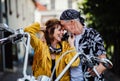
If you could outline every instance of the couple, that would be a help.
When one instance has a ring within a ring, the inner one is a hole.
[[[49,77],[51,77],[51,74],[55,65],[55,62],[67,51],[71,50],[75,50],[77,51],[68,52],[60,61],[57,65],[55,71],[53,75],[53,81],[56,79],[56,78],[62,71],[65,67],[75,55],[78,52],[82,51],[87,55],[92,54],[90,55],[98,56],[100,59],[105,58],[106,58],[106,52],[104,46],[103,41],[99,33],[95,30],[91,28],[88,28],[84,26],[84,19],[80,16],[80,12],[76,11],[78,10],[70,9],[64,10],[60,17],[60,21],[56,19],[51,19],[46,22],[46,29],[44,32],[45,41],[41,40],[37,38],[36,33],[40,31],[40,25],[39,23],[35,23],[25,28],[25,32],[29,32],[31,37],[31,44],[35,51],[33,63],[32,67],[33,73],[34,76],[37,77],[41,75],[45,75]],[[70,68],[63,76],[60,80],[61,81],[84,81],[83,68],[83,66],[80,61],[80,58],[77,58],[72,64]],[[101,74],[106,70],[106,69],[107,68],[100,63],[95,67],[98,73]],[[72,33],[72,36],[69,36],[68,41],[62,41],[63,33],[64,35],[64,30],[68,30],[67,31]],[[96,76],[92,69],[88,68],[87,71],[93,76],[87,81],[95,81],[93,77]]]

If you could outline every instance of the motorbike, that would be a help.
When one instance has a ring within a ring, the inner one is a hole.
[[[23,29],[19,28],[21,29],[17,29],[14,34],[11,35],[7,37],[0,39],[0,44],[4,44],[9,42],[16,43],[22,41],[25,47],[25,55],[23,69],[23,73],[22,71],[23,76],[22,78],[18,78],[17,81],[52,81],[53,75],[55,71],[55,69],[60,60],[64,57],[67,53],[75,51],[76,50],[71,50],[67,51],[63,54],[62,55],[55,64],[53,71],[51,75],[51,77],[49,77],[45,75],[41,75],[37,78],[31,75],[29,75],[26,73],[28,62],[29,51],[30,45],[30,37],[29,33],[23,31]],[[108,69],[112,68],[113,66],[112,62],[106,58],[102,59],[99,58],[94,56],[89,55],[85,55],[82,51],[80,52],[78,52],[72,59],[69,63],[59,75],[55,80],[55,81],[59,81],[61,78],[70,67],[72,63],[76,60],[76,58],[80,57],[81,61],[81,63],[85,64],[86,66],[90,68],[94,71],[98,78],[98,79],[101,78],[101,77],[97,71],[95,67],[96,65],[97,67],[98,63],[101,63]],[[85,72],[83,73],[85,78],[90,77],[92,76],[87,72]],[[4,29],[6,29],[5,27]]]

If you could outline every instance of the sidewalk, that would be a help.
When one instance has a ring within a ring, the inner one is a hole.
[[[23,76],[22,71],[23,73],[23,65],[20,65],[13,68],[15,69],[12,70],[7,70],[3,72],[0,72],[0,81],[17,81],[18,78],[22,78]],[[31,74],[31,66],[28,66],[27,69],[27,74]]]
[[[17,81],[17,78],[22,77],[22,74],[17,72],[5,72],[3,73],[4,72],[0,73],[0,81]]]
[[[17,81],[18,78],[22,78],[23,76],[22,71],[23,73],[23,64],[19,64],[19,66],[14,67],[14,69],[13,70],[9,70],[2,72],[0,72],[0,81]],[[116,76],[112,73],[108,71],[106,71],[105,74],[105,81],[120,81],[120,78]],[[26,74],[27,73],[29,75],[31,75],[32,74],[31,65],[28,65],[27,70]]]

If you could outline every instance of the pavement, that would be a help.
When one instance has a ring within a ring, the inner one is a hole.
[[[16,64],[18,65],[14,66],[12,70],[11,69],[7,69],[3,72],[0,72],[0,81],[16,81],[20,78],[23,78],[23,73],[22,75],[23,69],[23,64]],[[105,81],[120,81],[120,77],[115,76],[114,74],[109,71],[106,71],[105,74]],[[26,70],[27,75],[32,75],[31,65],[28,65],[27,68],[27,72]]]
[[[23,73],[23,64],[18,64],[18,65],[13,67],[13,69],[5,69],[5,71],[4,72],[0,72],[0,81],[17,81],[18,78],[22,78],[23,76],[22,71]],[[26,73],[29,75],[31,75],[32,74],[31,65],[29,65],[28,64]]]

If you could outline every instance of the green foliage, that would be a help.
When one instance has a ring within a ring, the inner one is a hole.
[[[110,58],[112,58],[113,64],[114,64],[113,69],[112,71],[116,74],[120,76],[120,71],[119,67],[120,68],[119,64],[120,60],[120,36],[119,38],[120,30],[120,15],[119,17],[120,13],[120,0],[83,0],[83,2],[78,3],[79,7],[79,8],[82,12],[82,14],[84,14],[86,18],[85,17],[88,27],[92,27],[99,31],[103,37],[103,38],[105,42],[106,48],[108,55],[106,55]]]
[[[101,33],[103,37],[106,42],[110,42],[107,40],[111,39],[111,44],[114,44],[114,40],[117,39],[119,39],[120,29],[120,23],[119,25],[120,19],[120,15],[119,17],[120,11],[120,7],[119,9],[120,5],[120,0],[115,1],[113,0],[83,0],[83,2],[78,3],[80,11],[81,9],[82,11],[82,13],[85,14],[86,18],[86,22],[89,24],[87,25],[96,29]],[[112,40],[111,38],[112,35]]]

